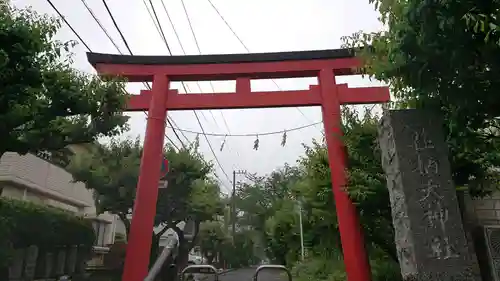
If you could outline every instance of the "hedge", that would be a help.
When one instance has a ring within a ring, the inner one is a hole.
[[[11,250],[16,249],[23,248],[31,245],[35,245],[44,250],[49,250],[72,245],[84,246],[90,249],[95,240],[95,234],[90,221],[86,220],[71,213],[56,208],[34,204],[29,202],[12,199],[0,198],[0,267],[5,266],[7,264]]]

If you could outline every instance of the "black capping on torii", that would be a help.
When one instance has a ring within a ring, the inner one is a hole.
[[[240,63],[263,62],[293,61],[310,60],[321,60],[334,59],[351,58],[355,56],[355,49],[330,49],[328,50],[296,51],[288,52],[255,53],[241,54],[225,54],[203,55],[162,56],[155,56],[123,55],[96,53],[87,52],[87,59],[94,67],[98,64],[125,64],[148,65],[173,65],[206,64],[231,64]]]

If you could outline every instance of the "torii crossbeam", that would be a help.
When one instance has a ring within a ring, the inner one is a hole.
[[[349,88],[346,84],[336,84],[335,77],[341,75],[352,75],[361,64],[350,49],[249,54],[190,56],[130,56],[88,53],[88,60],[101,75],[123,76],[130,82],[153,82],[152,91],[144,90],[139,94],[130,96],[127,111],[149,111],[138,185],[127,249],[123,281],[142,281],[147,274],[158,190],[167,110],[184,110],[316,106],[321,106],[332,179],[332,189],[335,202],[347,276],[349,281],[367,281],[371,279],[370,268],[356,209],[345,190],[346,184],[344,147],[341,139],[342,133],[340,123],[340,104],[384,103],[390,100],[388,87]],[[317,77],[319,84],[306,90],[265,92],[252,92],[250,85],[251,79],[292,78],[297,77]],[[236,93],[190,94],[180,94],[175,90],[170,90],[169,85],[171,81],[206,81],[209,80],[236,80]]]

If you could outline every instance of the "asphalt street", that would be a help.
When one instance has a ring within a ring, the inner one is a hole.
[[[245,268],[221,273],[219,276],[219,281],[252,281],[253,279],[256,268]],[[286,277],[280,272],[273,270],[266,270],[259,273],[259,277],[257,281],[288,281]],[[215,281],[215,278],[212,276],[207,276],[204,278],[199,278],[203,281]]]

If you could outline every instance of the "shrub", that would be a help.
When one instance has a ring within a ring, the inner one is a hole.
[[[83,248],[88,247],[89,251],[92,246],[95,239],[95,235],[90,221],[85,220],[70,213],[51,207],[37,205],[29,202],[12,199],[0,198],[0,267],[6,267],[8,263],[11,249],[23,248],[32,245],[38,246],[41,250],[48,251],[61,247],[73,245],[77,245]]]

